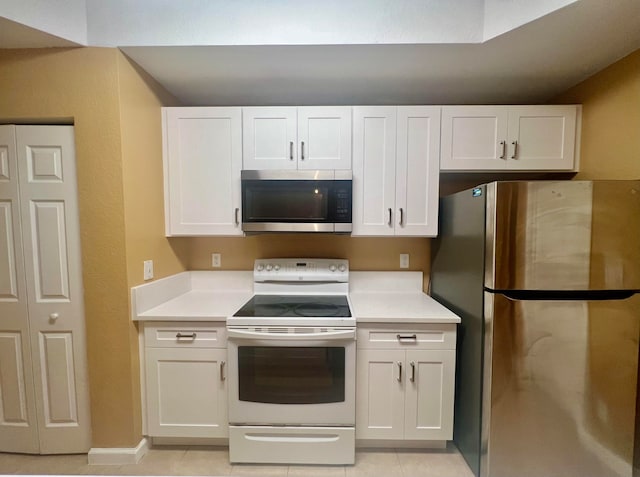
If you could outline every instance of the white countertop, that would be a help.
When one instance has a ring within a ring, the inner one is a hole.
[[[131,292],[132,308],[132,320],[137,321],[224,321],[250,299],[253,294],[252,271],[223,271],[203,272],[185,272],[132,288]],[[353,314],[358,322],[397,323],[458,323],[461,319],[422,291],[422,272],[351,272],[349,298]]]
[[[354,292],[349,294],[349,299],[352,307],[352,311],[358,323],[362,322],[393,323],[460,323],[460,318],[455,314],[429,296],[421,292]]]
[[[173,321],[178,320],[201,321],[226,321],[226,318],[234,313],[252,297],[253,291],[227,291],[219,292],[207,290],[192,290],[137,315],[137,320],[154,321]]]

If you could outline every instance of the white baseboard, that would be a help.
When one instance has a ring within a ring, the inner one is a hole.
[[[88,465],[114,465],[137,464],[147,452],[149,448],[149,441],[144,437],[135,448],[91,448],[88,454]]]

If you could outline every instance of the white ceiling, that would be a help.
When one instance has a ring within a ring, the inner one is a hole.
[[[640,0],[450,0],[444,1],[408,0],[234,0],[135,0],[86,0],[88,43],[93,46],[118,46],[185,105],[392,104],[538,103],[547,100],[640,47]],[[0,46],[6,47],[4,24],[0,18]],[[66,0],[81,11],[78,0]],[[0,17],[3,11],[4,0],[0,0]],[[21,0],[22,4],[43,0]]]

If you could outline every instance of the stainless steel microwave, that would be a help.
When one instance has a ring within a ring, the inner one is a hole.
[[[352,229],[352,174],[350,170],[327,170],[323,171],[305,170],[242,170],[241,175],[242,207],[242,230],[249,233],[268,232],[305,232],[350,233]]]

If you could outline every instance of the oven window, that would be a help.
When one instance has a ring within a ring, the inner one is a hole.
[[[297,220],[315,222],[327,221],[328,213],[329,187],[321,182],[297,181],[247,181],[243,195],[243,220],[248,221],[276,222]]]
[[[239,401],[280,404],[311,404],[345,402],[345,347],[272,347],[242,346],[238,348],[239,378]]]

